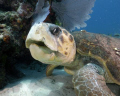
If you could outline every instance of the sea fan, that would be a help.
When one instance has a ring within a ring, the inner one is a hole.
[[[52,9],[55,11],[57,20],[61,23],[63,27],[70,31],[74,30],[76,26],[79,30],[80,28],[81,27],[86,27],[87,25],[84,21],[88,20],[89,18],[90,20],[90,15],[88,14],[92,13],[92,10],[91,9],[94,5],[95,0],[63,0],[60,2],[52,2]]]
[[[38,2],[37,2],[34,14],[33,18],[34,16],[33,24],[43,22],[45,20],[49,13],[49,10],[50,6],[48,1],[45,2],[45,0],[38,0]]]

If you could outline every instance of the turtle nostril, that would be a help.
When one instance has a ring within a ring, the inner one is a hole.
[[[61,29],[58,27],[50,27],[50,31],[53,35],[57,36],[61,33]]]

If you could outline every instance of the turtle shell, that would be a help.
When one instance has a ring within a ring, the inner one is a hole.
[[[82,56],[88,56],[92,58],[93,58],[99,62],[100,66],[102,66],[104,70],[105,70],[108,75],[109,78],[115,83],[119,85],[120,85],[120,40],[119,38],[115,38],[108,36],[100,34],[91,33],[84,31],[81,31],[77,32],[73,32],[73,34],[72,34],[74,37],[76,44],[77,52]]]

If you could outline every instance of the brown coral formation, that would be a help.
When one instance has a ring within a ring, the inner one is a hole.
[[[18,61],[21,62],[25,62],[29,63],[32,59],[33,60],[30,56],[29,52],[26,51],[29,51],[25,48],[25,44],[24,42],[31,26],[32,20],[31,16],[32,16],[37,0],[17,0],[0,0],[0,88],[3,88],[6,83],[11,81],[11,78],[18,78],[24,76],[24,74],[15,69],[15,65]]]

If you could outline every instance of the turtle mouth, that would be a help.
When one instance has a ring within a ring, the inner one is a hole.
[[[48,45],[41,41],[39,42],[37,42],[33,44],[37,44],[35,45],[42,49],[45,49],[42,51],[45,51],[45,53],[50,53],[54,51],[54,50],[51,49]]]
[[[28,40],[27,43],[28,41],[28,46],[26,47],[31,48],[29,47],[33,44],[40,47],[49,48],[47,49],[52,50],[48,45],[49,44],[46,44],[42,41],[38,41]],[[54,51],[55,50],[53,50],[53,51]]]
[[[29,43],[29,46],[30,52],[33,58],[40,61],[44,63],[48,61],[54,60],[55,56],[55,51],[53,50],[46,44],[42,41],[37,42],[39,41],[31,41],[31,43]]]
[[[39,45],[37,46],[47,47],[49,46],[45,46],[47,45],[43,42],[35,42],[35,44]]]
[[[29,49],[32,44],[33,44],[40,48],[45,49],[47,51],[51,52],[55,51],[51,49],[48,45],[49,44],[46,44],[42,41],[32,41],[30,45],[29,44]]]

